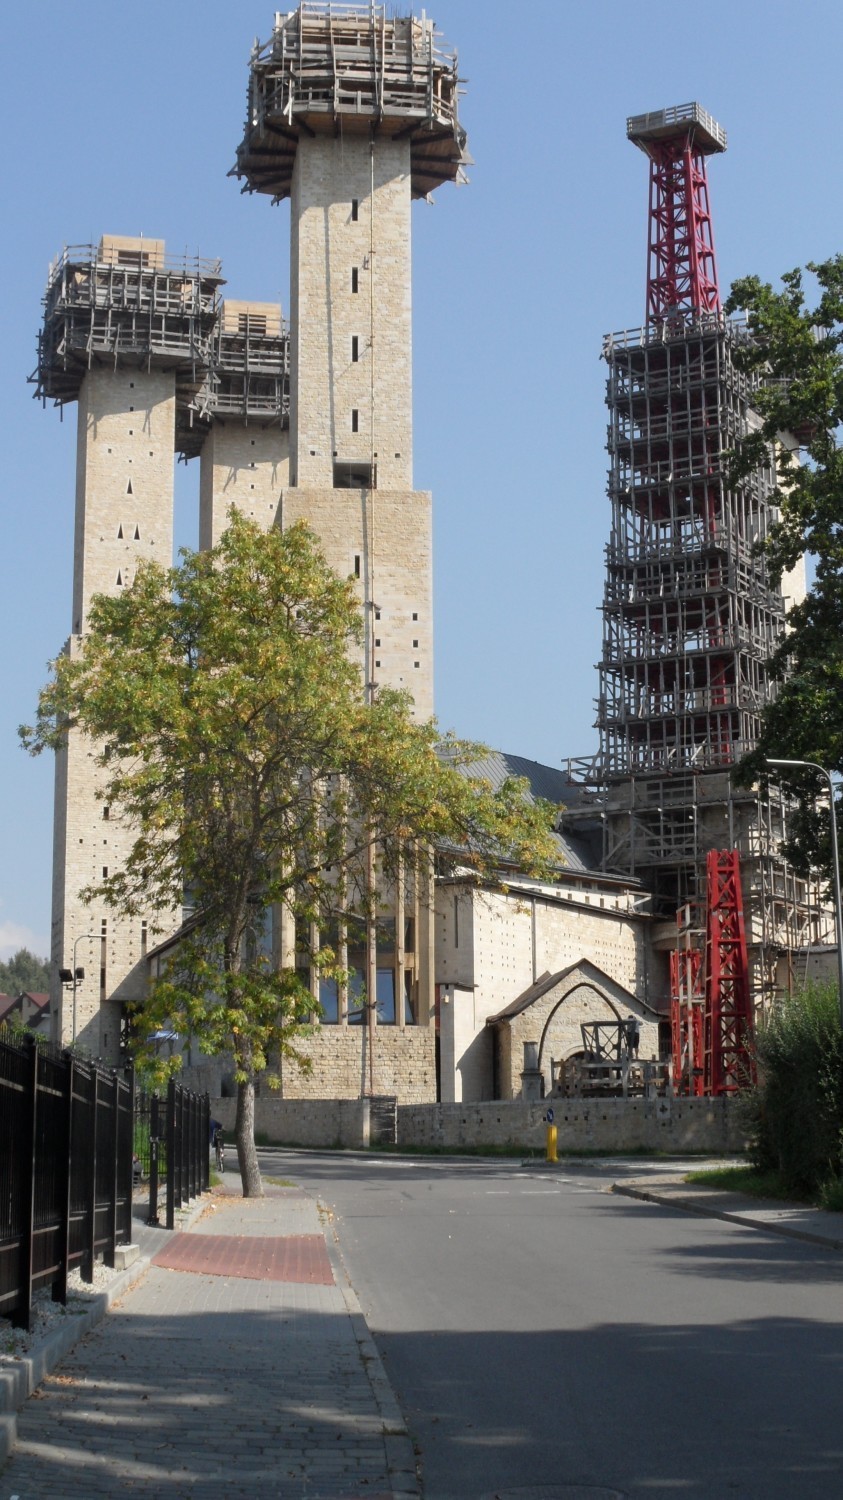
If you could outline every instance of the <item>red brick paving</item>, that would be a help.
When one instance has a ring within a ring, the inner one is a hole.
[[[334,1277],[322,1234],[275,1237],[220,1236],[185,1233],[175,1236],[153,1259],[153,1265],[176,1270],[264,1281],[333,1285]]]

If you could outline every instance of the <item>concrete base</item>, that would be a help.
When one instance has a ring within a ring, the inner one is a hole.
[[[115,1269],[122,1271],[126,1269],[137,1261],[140,1255],[140,1247],[136,1244],[127,1244],[116,1247],[114,1263]]]

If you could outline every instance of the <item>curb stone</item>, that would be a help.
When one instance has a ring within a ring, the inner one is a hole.
[[[17,1439],[17,1413],[32,1393],[79,1341],[103,1321],[113,1304],[144,1276],[151,1262],[152,1254],[142,1254],[105,1288],[90,1299],[82,1311],[68,1315],[67,1321],[47,1334],[30,1353],[20,1356],[14,1367],[0,1368],[0,1469],[14,1450]],[[205,1208],[207,1195],[203,1194],[182,1217],[172,1235],[188,1228]]]
[[[325,1220],[323,1226],[327,1250],[334,1270],[336,1283],[342,1294],[359,1350],[362,1363],[371,1387],[381,1422],[390,1483],[396,1500],[421,1500],[422,1492],[418,1476],[414,1446],[404,1418],[344,1263],[336,1229],[324,1206],[319,1204]]]
[[[657,1190],[616,1183],[610,1188],[613,1193],[708,1218],[713,1218],[799,1241],[816,1245],[829,1250],[843,1250],[843,1239],[830,1234],[822,1234],[794,1227],[783,1222],[762,1220],[756,1215],[717,1208],[698,1200],[661,1193]]]

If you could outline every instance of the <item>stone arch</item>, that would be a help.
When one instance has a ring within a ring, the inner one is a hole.
[[[611,998],[593,982],[585,980],[577,980],[553,1006],[546,1019],[542,1031],[539,1045],[537,1067],[544,1072],[543,1062],[545,1042],[553,1020],[560,1008],[580,990],[591,990],[598,997],[602,1004],[608,1006],[613,1013],[616,1019],[620,1022],[624,1019],[617,1006]]]

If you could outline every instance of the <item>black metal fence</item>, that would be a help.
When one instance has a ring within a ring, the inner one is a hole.
[[[160,1224],[159,1211],[161,1185],[166,1185],[166,1228],[174,1229],[176,1209],[209,1188],[209,1139],[210,1109],[208,1095],[199,1096],[170,1079],[165,1097],[139,1093],[135,1102],[134,1152],[136,1169],[143,1183],[148,1183],[149,1193],[148,1223],[155,1225]]]
[[[29,1328],[33,1292],[50,1284],[54,1301],[66,1302],[69,1271],[78,1268],[84,1281],[93,1281],[94,1260],[100,1254],[107,1265],[114,1265],[117,1246],[131,1239],[132,1185],[133,1080],[28,1038],[0,1037],[0,1314],[18,1326]]]

